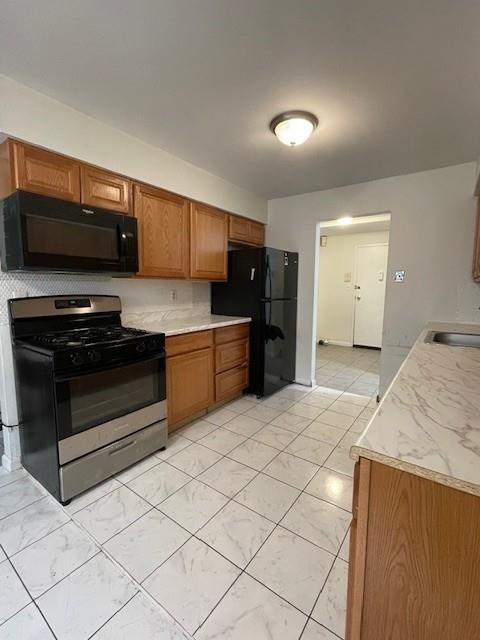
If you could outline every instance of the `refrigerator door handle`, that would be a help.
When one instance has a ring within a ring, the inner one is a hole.
[[[266,279],[268,282],[270,290],[269,295],[265,295],[267,299],[270,299],[272,294],[272,277],[270,263],[269,256],[267,253],[266,260]]]

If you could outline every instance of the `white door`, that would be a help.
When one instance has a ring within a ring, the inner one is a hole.
[[[354,345],[377,347],[382,347],[382,337],[387,265],[388,249],[388,244],[374,244],[370,245],[360,245],[356,247],[355,291],[354,334]]]

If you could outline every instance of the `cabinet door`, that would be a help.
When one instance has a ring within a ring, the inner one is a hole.
[[[186,278],[189,274],[189,202],[180,196],[154,188],[136,184],[134,190],[134,214],[138,221],[139,253],[139,275],[144,276],[171,278]]]
[[[80,202],[80,163],[58,154],[17,142],[13,143],[15,188],[27,191],[71,201]]]
[[[206,205],[195,203],[191,204],[191,238],[190,251],[191,269],[190,274],[192,278],[208,280],[227,280],[227,274],[228,218],[226,214]]]
[[[477,200],[477,216],[476,220],[475,241],[474,251],[473,268],[473,277],[475,281],[480,281],[480,196]]]
[[[258,223],[250,221],[249,224],[249,237],[251,243],[260,246],[264,246],[265,242],[265,225]]]
[[[369,495],[364,591],[361,618],[361,640],[478,640],[480,626],[480,565],[478,551],[480,547],[480,497],[470,494],[377,462],[372,462]]]
[[[125,214],[131,213],[131,192],[132,184],[130,180],[121,176],[85,165],[81,165],[81,202],[88,205],[99,207]]]
[[[166,368],[167,380],[167,398],[169,430],[176,424],[208,408],[213,402],[214,393],[213,384],[213,352],[211,348],[200,350],[167,358]]]
[[[229,215],[229,238],[230,240],[248,243],[249,242],[250,234],[249,222],[247,219],[232,215]]]

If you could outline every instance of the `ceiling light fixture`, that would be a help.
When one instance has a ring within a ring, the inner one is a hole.
[[[296,110],[285,112],[273,118],[270,124],[270,129],[282,143],[288,146],[297,146],[304,143],[310,136],[318,125],[318,118],[309,112]]]
[[[340,225],[344,226],[349,225],[353,222],[353,218],[350,216],[344,216],[338,219],[337,218],[337,223]]]

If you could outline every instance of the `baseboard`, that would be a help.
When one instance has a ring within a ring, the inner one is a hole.
[[[327,345],[327,346],[330,345],[346,347],[353,347],[353,342],[345,341],[340,341],[336,340],[326,339]]]
[[[296,378],[295,381],[296,384],[298,384],[309,387],[315,386],[315,381],[310,379]]]
[[[19,458],[12,459],[5,454],[3,454],[1,461],[0,469],[2,467],[8,472],[12,472],[23,467]]]

